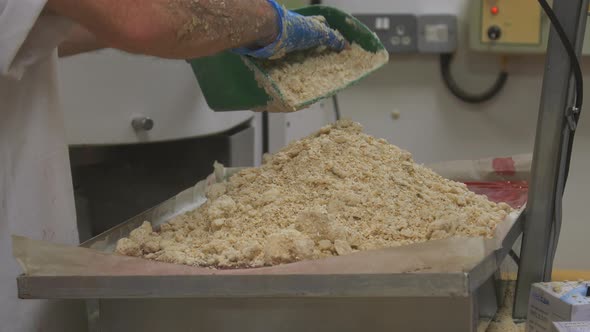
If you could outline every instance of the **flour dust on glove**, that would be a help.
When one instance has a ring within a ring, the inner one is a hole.
[[[233,52],[241,55],[245,55],[257,58],[272,59],[277,59],[282,57],[291,52],[323,46],[336,51],[340,51],[344,49],[348,43],[342,35],[337,31],[330,28],[323,16],[304,16],[288,10],[274,0],[268,0],[276,11],[278,16],[279,32],[277,39],[269,45],[263,48],[254,50],[246,48],[241,48],[233,50]]]

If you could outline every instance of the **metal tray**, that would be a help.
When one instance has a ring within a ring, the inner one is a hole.
[[[229,274],[185,275],[143,275],[135,276],[87,275],[31,276],[23,275],[18,278],[19,297],[39,299],[98,299],[121,298],[245,298],[326,297],[468,297],[493,276],[523,230],[523,214],[521,214],[502,240],[501,248],[492,252],[468,271],[458,271],[451,273],[431,273],[423,271],[383,274],[348,273],[290,274],[253,274],[233,275]],[[102,234],[82,244],[81,246],[104,252],[113,252],[117,241],[128,234],[146,220],[158,225],[179,214],[203,204],[205,199],[203,194],[207,185],[219,179],[229,177],[240,169],[225,169],[223,173],[211,176],[206,180],[153,208]],[[411,256],[411,251],[407,251],[407,255]]]

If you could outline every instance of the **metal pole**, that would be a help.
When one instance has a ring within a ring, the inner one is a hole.
[[[557,248],[561,228],[562,206],[562,201],[566,180],[566,173],[568,172],[566,164],[568,149],[571,138],[571,128],[564,125],[562,132],[562,152],[560,158],[560,170],[557,179],[556,205],[556,209],[555,213],[556,217],[556,221],[551,232],[551,238],[556,240],[550,243],[549,252],[554,254],[547,258],[549,259],[545,268],[545,276],[551,276],[553,269],[553,262]],[[585,36],[587,20],[588,15],[584,12],[581,12],[577,35],[574,44],[574,48],[578,57],[581,56]],[[572,76],[568,100],[574,100],[575,96],[575,90],[573,87],[575,81]],[[586,8],[589,3],[583,3],[581,8]]]
[[[561,181],[559,177],[563,175],[561,163],[564,140],[563,130],[567,124],[565,116],[566,109],[573,104],[574,97],[571,66],[568,55],[556,31],[553,27],[550,33],[535,144],[531,179],[525,224],[516,292],[514,311],[515,318],[525,318],[527,314],[529,295],[532,283],[551,280],[550,269],[553,257],[551,253],[552,243],[551,239],[552,225],[554,219],[556,194],[559,190],[558,185]],[[554,0],[553,9],[569,39],[574,42],[579,55],[583,40],[588,10],[588,0]]]

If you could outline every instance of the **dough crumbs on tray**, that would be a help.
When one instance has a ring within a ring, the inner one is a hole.
[[[116,253],[164,262],[212,268],[254,268],[350,254],[359,251],[400,246],[451,237],[493,237],[496,225],[505,219],[512,210],[507,204],[490,202],[486,197],[470,192],[464,184],[448,180],[413,162],[411,154],[385,141],[363,133],[361,124],[343,119],[306,138],[292,143],[274,155],[266,156],[262,167],[241,170],[227,181],[209,186],[207,193],[208,201],[195,210],[182,214],[154,230],[148,221],[118,242]]]

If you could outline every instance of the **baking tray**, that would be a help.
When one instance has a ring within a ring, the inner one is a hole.
[[[228,169],[218,166],[214,174],[195,186],[75,248],[15,238],[15,246],[20,248],[15,254],[26,272],[18,278],[18,297],[33,299],[98,299],[121,298],[232,298],[355,297],[468,297],[493,276],[523,230],[523,208],[509,216],[494,239],[486,240],[478,238],[448,239],[388,249],[362,252],[346,256],[290,264],[267,268],[239,270],[214,270],[162,263],[136,258],[112,255],[117,242],[147,220],[157,226],[180,214],[197,207],[206,201],[204,194],[208,185],[228,178],[241,169]]]

